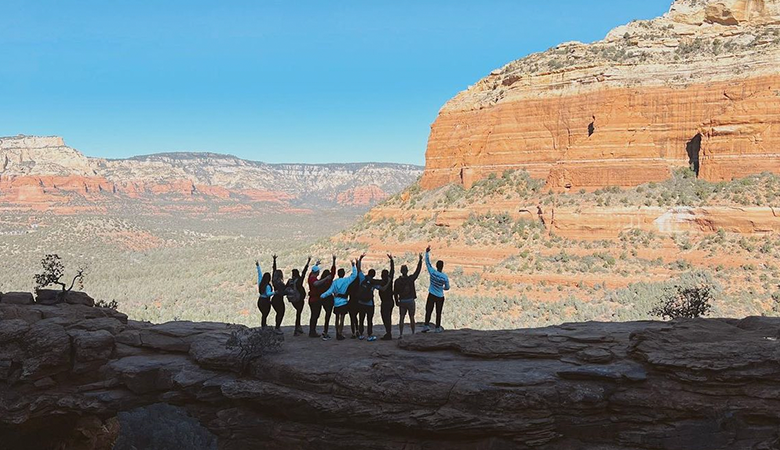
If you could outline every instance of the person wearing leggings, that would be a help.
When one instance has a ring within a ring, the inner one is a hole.
[[[360,309],[359,298],[359,284],[365,279],[365,275],[362,272],[362,261],[366,254],[362,254],[358,259],[356,263],[357,276],[350,285],[348,291],[348,312],[350,317],[351,333],[352,333],[351,338],[354,339],[358,338],[359,334],[359,324],[358,322]]]
[[[281,325],[284,317],[285,311],[284,297],[285,297],[286,286],[283,277],[283,272],[277,269],[277,255],[273,255],[273,271],[272,282],[274,294],[271,299],[271,304],[275,312],[275,332],[278,334],[284,334],[281,330]]]
[[[311,257],[309,257],[301,273],[297,269],[293,269],[291,277],[288,281],[286,287],[286,295],[288,300],[296,311],[294,336],[298,336],[304,333],[301,324],[301,318],[304,307],[306,293],[303,285],[309,265],[311,261]]]
[[[444,292],[450,289],[449,279],[447,275],[443,273],[444,262],[440,260],[436,262],[436,269],[434,269],[430,261],[430,255],[431,247],[428,245],[425,255],[425,261],[430,277],[430,282],[429,293],[426,305],[425,325],[422,331],[426,332],[431,329],[430,324],[432,313],[435,307],[436,313],[436,325],[434,332],[439,333],[443,331],[441,324],[441,319],[444,302]]]
[[[319,260],[312,269],[308,279],[309,291],[309,298],[308,300],[311,314],[309,326],[309,337],[314,338],[320,337],[317,333],[316,326],[322,309],[325,305],[326,299],[321,299],[320,295],[327,290],[332,282],[332,277],[335,272],[336,255],[332,256],[333,264],[330,271],[325,270],[320,277]],[[331,339],[327,334],[327,324],[329,320],[332,309],[332,303],[333,299],[329,297],[330,303],[326,309],[326,320],[325,331],[322,336],[324,341]]]
[[[271,307],[271,299],[274,294],[271,285],[271,273],[263,273],[258,260],[256,262],[256,266],[258,278],[258,290],[259,294],[257,306],[261,314],[261,324],[262,328],[267,328],[267,319],[270,313]]]
[[[379,296],[381,301],[380,312],[382,320],[386,333],[381,339],[384,340],[392,340],[392,315],[394,307],[393,289],[394,269],[394,260],[392,254],[387,254],[390,261],[390,268],[389,273],[386,269],[382,271],[379,292]]]
[[[349,287],[356,278],[358,273],[356,267],[356,262],[353,260],[351,273],[349,277],[345,277],[345,273],[344,269],[338,269],[338,278],[332,282],[330,288],[321,294],[320,298],[324,299],[328,297],[334,297],[334,302],[335,326],[338,341],[346,339],[343,335],[344,323],[349,308],[347,294]]]

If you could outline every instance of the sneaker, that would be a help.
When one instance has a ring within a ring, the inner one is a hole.
[[[375,336],[371,336],[366,339],[370,342],[376,341],[377,339],[377,337]]]
[[[278,335],[282,335],[284,334],[282,330],[280,329],[274,329],[274,333]]]
[[[337,340],[341,341],[347,339],[342,335],[337,335]]]
[[[298,335],[303,334],[297,330],[294,331],[294,336],[300,336]]]
[[[351,339],[356,339],[357,337],[357,335],[356,334],[352,334],[351,337]]]
[[[444,331],[443,327],[438,327],[433,330],[434,333],[440,333]]]
[[[430,330],[430,326],[426,325],[425,325],[421,328],[420,332],[425,333],[429,332]]]
[[[364,340],[366,338],[362,335],[358,335],[358,339],[360,340]]]
[[[325,334],[323,334],[321,338],[322,338],[323,341],[327,341],[331,340],[331,337],[329,335]]]
[[[385,335],[380,339],[383,340],[387,341],[392,340],[392,336],[388,334]]]

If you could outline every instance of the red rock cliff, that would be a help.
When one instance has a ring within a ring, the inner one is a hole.
[[[780,173],[780,55],[780,0],[677,0],[668,14],[650,21],[638,21],[615,29],[602,41],[590,44],[568,43],[508,64],[447,102],[433,125],[426,155],[426,168],[421,184],[428,189],[454,182],[468,187],[479,178],[508,169],[527,169],[534,177],[545,178],[552,188],[594,188],[606,186],[629,186],[666,179],[675,167],[691,167],[707,180],[720,181],[766,171]]]

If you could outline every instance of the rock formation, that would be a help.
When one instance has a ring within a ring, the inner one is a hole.
[[[780,173],[780,5],[780,0],[676,0],[668,14],[654,20],[638,21],[614,29],[604,40],[588,44],[570,42],[507,64],[450,100],[442,109],[431,130],[422,187],[430,189],[454,182],[469,187],[477,179],[509,169],[525,169],[555,189],[630,186],[667,179],[675,167],[692,167],[704,180],[721,181],[767,171]]]
[[[97,200],[150,198],[168,196],[189,199],[212,199],[221,201],[252,202],[262,198],[296,207],[370,206],[403,189],[421,174],[420,168],[412,165],[372,163],[362,164],[268,164],[243,160],[232,156],[208,153],[176,153],[142,156],[120,160],[90,158],[67,146],[61,137],[40,137],[19,136],[0,138],[0,203],[25,206],[42,209],[54,204],[71,203],[73,197],[82,197],[93,203]]]
[[[5,449],[53,448],[86,449],[109,448],[118,431],[116,412],[162,401],[184,407],[218,437],[221,449],[268,448],[323,449],[338,441],[378,449],[464,448],[521,449],[700,450],[777,448],[780,437],[780,355],[777,350],[779,319],[765,318],[693,320],[668,323],[657,322],[568,324],[548,328],[497,332],[451,331],[440,334],[407,336],[403,341],[369,343],[357,341],[336,342],[287,337],[281,353],[267,356],[251,365],[249,374],[236,373],[237,355],[224,347],[230,333],[240,327],[219,323],[174,322],[156,325],[131,321],[116,311],[79,305],[16,305],[0,300],[0,441]]]

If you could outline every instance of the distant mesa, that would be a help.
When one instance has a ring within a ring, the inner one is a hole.
[[[712,181],[728,180],[767,171],[780,174],[780,0],[676,0],[667,14],[654,20],[636,21],[612,30],[604,40],[588,44],[570,42],[507,64],[454,97],[443,107],[431,130],[422,187],[430,190],[452,182],[468,187],[481,178],[510,169],[525,169],[535,178],[545,179],[551,189],[594,189],[607,186],[631,186],[668,179],[675,168],[692,167],[700,178]]]
[[[66,145],[62,137],[19,136],[0,138],[0,206],[21,209],[49,209],[55,205],[65,212],[78,202],[94,206],[96,201],[127,200],[142,200],[155,201],[162,198],[201,202],[223,202],[217,210],[227,213],[247,210],[247,203],[259,208],[279,206],[288,210],[342,206],[359,207],[371,206],[406,187],[421,175],[422,167],[412,165],[383,163],[310,164],[271,164],[244,160],[231,155],[189,152],[146,155],[123,159],[91,158]]]

